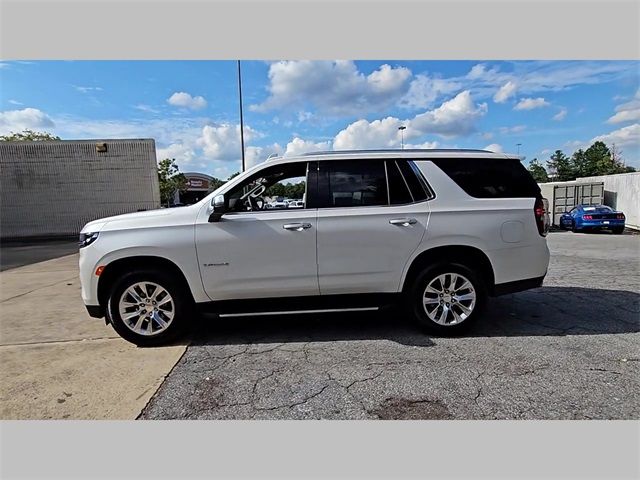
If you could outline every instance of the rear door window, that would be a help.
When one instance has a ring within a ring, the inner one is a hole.
[[[540,197],[540,189],[534,179],[518,159],[483,158],[444,158],[431,160],[469,195],[478,198],[535,198]]]
[[[385,166],[383,161],[336,160],[320,162],[320,176],[319,181],[321,196],[319,207],[351,207],[388,205],[387,182],[385,172]]]
[[[387,160],[386,163],[389,191],[389,199],[391,205],[398,205],[413,203],[413,197],[406,182],[395,160]]]

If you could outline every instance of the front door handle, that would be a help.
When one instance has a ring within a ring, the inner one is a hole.
[[[283,227],[285,230],[298,231],[302,231],[311,228],[312,225],[309,223],[292,223],[290,224],[284,224]]]
[[[395,219],[392,219],[388,222],[392,225],[396,225],[406,227],[413,225],[417,223],[417,220],[414,218],[399,218]]]

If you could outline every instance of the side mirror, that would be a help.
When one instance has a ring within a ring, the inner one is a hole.
[[[213,210],[209,217],[209,222],[218,222],[227,210],[227,204],[226,199],[224,195],[217,195],[212,199],[211,204]]]

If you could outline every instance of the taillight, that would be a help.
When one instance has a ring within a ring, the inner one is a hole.
[[[616,218],[619,219],[623,220],[625,219],[625,215],[623,214],[617,214]]]
[[[540,235],[546,237],[547,231],[545,224],[545,213],[546,213],[543,200],[542,198],[537,198],[534,207],[534,214],[536,222],[537,227]]]
[[[583,220],[591,220],[593,219],[592,215],[583,215]]]

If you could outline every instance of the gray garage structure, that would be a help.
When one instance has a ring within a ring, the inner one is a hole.
[[[102,217],[157,208],[161,207],[157,172],[155,142],[151,139],[110,139],[106,140],[74,140],[35,142],[0,142],[0,213],[0,238],[5,239],[68,236],[77,234],[86,222]]]

